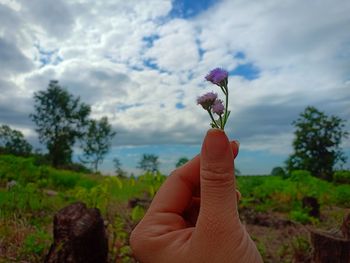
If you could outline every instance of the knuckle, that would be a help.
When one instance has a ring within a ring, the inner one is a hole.
[[[228,169],[228,167],[227,166],[215,165],[211,165],[203,164],[201,168],[201,177],[210,180],[220,180],[231,179],[233,176],[233,169]]]

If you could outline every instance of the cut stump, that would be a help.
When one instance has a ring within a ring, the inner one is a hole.
[[[350,218],[350,213],[344,219],[342,226],[339,230],[327,232],[318,230],[310,229],[311,238],[311,242],[313,247],[313,259],[315,263],[350,263],[350,240],[348,235]]]
[[[103,263],[107,262],[108,252],[108,243],[104,226],[104,221],[98,209],[94,208],[88,209],[84,203],[78,202],[61,209],[55,216],[54,219],[54,241],[47,256],[46,255],[45,263],[57,263],[61,262],[72,263]]]
[[[313,217],[316,218],[320,218],[320,205],[318,201],[315,197],[307,196],[302,199],[302,207],[309,210],[308,214]]]

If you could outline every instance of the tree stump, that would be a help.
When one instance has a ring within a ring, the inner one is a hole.
[[[309,216],[316,217],[314,218],[319,218],[320,216],[320,206],[317,199],[313,197],[307,196],[302,199],[302,207],[307,209],[309,210],[308,212]]]
[[[54,217],[54,242],[51,246],[50,250],[45,260],[46,263],[59,263],[63,262],[70,263],[103,263],[107,262],[108,252],[108,243],[104,226],[104,221],[98,209],[88,209],[84,203],[78,202],[61,209]]]
[[[350,263],[350,237],[348,236],[350,223],[350,213],[344,219],[343,223],[340,229],[335,231],[326,232],[318,230],[314,230],[310,229],[311,238],[311,242],[314,248],[313,255],[313,259],[315,263]]]

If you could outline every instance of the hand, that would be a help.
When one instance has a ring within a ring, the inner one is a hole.
[[[237,262],[262,262],[261,257],[254,244],[239,219],[237,204],[239,196],[236,191],[233,160],[238,153],[238,144],[234,142],[229,142],[224,132],[216,129],[210,129],[205,137],[200,154],[184,165],[173,172],[158,191],[143,219],[139,223],[131,234],[130,243],[135,256],[142,263],[171,263],[180,262],[199,263],[208,262],[212,263]]]

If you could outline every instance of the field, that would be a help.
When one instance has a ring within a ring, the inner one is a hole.
[[[150,201],[166,177],[160,174],[144,174],[134,178],[120,178],[113,176],[94,175],[62,170],[57,170],[47,166],[37,164],[33,158],[23,158],[6,155],[0,155],[0,262],[43,262],[53,240],[53,215],[62,208],[76,201],[82,201],[90,207],[95,207],[99,208],[104,218],[109,241],[109,262],[134,262],[128,242],[130,231],[142,217]],[[309,262],[311,255],[311,248],[309,238],[308,228],[317,228],[328,230],[338,228],[345,213],[350,213],[350,185],[330,183],[313,177],[306,171],[294,171],[289,178],[283,178],[276,176],[239,176],[237,180],[242,196],[239,207],[241,220],[245,223],[248,231],[254,239],[265,262]],[[308,209],[302,207],[302,199],[307,196],[315,197],[320,204],[320,218],[315,218],[309,215]]]

